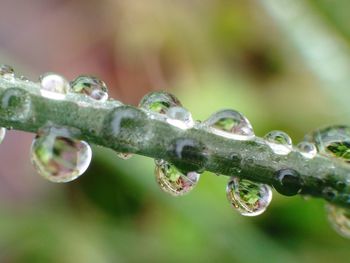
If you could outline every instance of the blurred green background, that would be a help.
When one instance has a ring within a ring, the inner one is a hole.
[[[249,118],[258,137],[273,129],[285,130],[297,143],[308,132],[321,126],[338,123],[347,123],[350,118],[342,104],[336,103],[335,97],[350,97],[350,93],[338,92],[336,87],[320,88],[323,78],[310,69],[302,52],[296,48],[266,9],[267,1],[239,0],[151,0],[147,1],[127,0],[47,0],[0,0],[0,63],[13,65],[18,73],[36,80],[41,73],[49,71],[59,72],[71,80],[79,74],[91,73],[98,76],[108,84],[111,96],[126,103],[136,105],[143,95],[152,90],[168,90],[175,94],[196,119],[204,120],[213,112],[223,108],[231,108],[241,111]],[[315,199],[304,200],[299,197],[286,198],[274,192],[273,202],[264,214],[256,218],[243,218],[229,206],[225,194],[227,177],[204,173],[196,189],[186,197],[174,198],[160,191],[155,182],[153,160],[138,156],[126,161],[118,159],[115,153],[107,149],[95,147],[93,161],[86,174],[70,184],[52,184],[39,177],[30,163],[29,148],[34,135],[10,130],[0,149],[0,262],[237,262],[348,262],[350,241],[338,236],[327,223],[323,201]],[[301,18],[316,16],[321,23],[348,46],[350,37],[349,1],[309,0],[302,3],[309,7]],[[305,39],[313,37],[305,34]],[[325,64],[329,61],[318,61]]]

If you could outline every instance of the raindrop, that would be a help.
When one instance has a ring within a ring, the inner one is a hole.
[[[15,76],[15,74],[14,70],[11,66],[2,64],[1,66],[0,64],[0,77],[1,77],[7,80],[13,80]]]
[[[22,75],[18,78],[21,80],[27,82],[29,82],[29,79],[26,77]]]
[[[48,98],[57,100],[61,100],[65,99],[65,97],[69,89],[69,84],[67,80],[63,77],[60,75],[53,73],[46,73],[42,75],[41,75],[39,79],[41,84],[41,90],[40,88],[41,95]]]
[[[126,160],[130,159],[133,155],[134,154],[128,153],[117,152],[117,156],[121,159]]]
[[[306,158],[310,159],[314,158],[317,154],[317,150],[316,146],[312,143],[308,142],[300,142],[297,146],[298,149],[301,154],[302,155]]]
[[[270,203],[272,199],[272,191],[269,185],[254,182],[236,177],[231,177],[226,188],[226,192],[228,200],[232,205],[241,215],[246,216],[257,216],[263,213],[266,209]]]
[[[255,137],[253,129],[248,119],[239,112],[234,110],[222,110],[215,113],[203,123],[208,127],[210,131],[218,135],[228,138],[239,140],[249,140]]]
[[[350,127],[344,126],[333,126],[317,130],[310,135],[309,139],[314,142],[320,154],[325,156],[337,158],[339,160],[341,160],[347,163],[350,163]]]
[[[82,75],[83,76],[79,76],[74,80],[70,83],[71,89],[72,92],[84,94],[88,96],[93,99],[104,102],[108,99],[108,89],[106,84],[101,80],[97,78],[92,76]]]
[[[292,141],[289,135],[284,132],[280,131],[272,131],[267,134],[264,137],[267,143],[274,153],[280,155],[285,155],[289,154],[292,150]]]
[[[301,189],[300,177],[297,171],[288,168],[286,169],[282,169],[276,172],[276,180],[273,185],[276,190],[280,193],[287,196],[292,196],[297,194],[300,193]]]
[[[58,136],[53,133],[47,133],[42,135],[38,135],[33,141],[31,149],[31,155],[32,161],[38,172],[45,178],[53,182],[59,183],[72,181],[84,173],[90,164],[92,153],[90,146],[86,142],[73,139],[66,137]]]
[[[156,166],[155,170],[156,180],[162,190],[174,196],[180,196],[185,194],[192,190],[197,184],[200,178],[200,174],[196,172],[189,172],[185,174],[181,172],[173,165],[163,160],[156,160]]]
[[[176,106],[177,107],[172,107],[168,109],[167,114],[167,121],[168,123],[181,129],[186,129],[190,128],[194,126],[194,122],[191,114],[189,111],[182,107]]]
[[[0,127],[0,142],[1,144],[4,139],[6,134],[6,129],[2,127]]]
[[[350,210],[346,208],[338,207],[334,205],[328,204],[326,207],[327,212],[328,216],[328,219],[331,225],[335,230],[338,233],[344,237],[349,238],[350,238]]]
[[[151,92],[144,96],[141,100],[139,104],[139,107],[150,111],[162,114],[166,114],[170,108],[175,107],[182,106],[179,100],[173,95],[169,93],[161,91],[156,91],[158,92]]]
[[[31,99],[29,93],[25,90],[18,88],[10,88],[5,90],[1,96],[0,101],[0,114],[6,116],[9,120],[14,121],[22,121],[26,120],[30,117],[31,113]]]

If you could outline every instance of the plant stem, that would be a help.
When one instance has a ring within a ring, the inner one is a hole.
[[[318,155],[312,159],[306,159],[295,149],[288,155],[278,155],[273,152],[263,139],[257,137],[252,140],[246,141],[230,139],[213,134],[200,124],[196,124],[193,128],[185,130],[176,127],[163,120],[157,115],[132,106],[128,106],[114,100],[99,102],[79,94],[68,94],[64,100],[54,100],[41,96],[39,84],[17,79],[9,80],[0,77],[0,125],[7,128],[37,133],[43,127],[52,125],[66,128],[72,131],[72,137],[113,149],[118,152],[132,153],[169,161],[184,171],[196,170],[201,171],[207,170],[217,174],[236,176],[258,182],[278,186],[279,192],[287,194],[292,189],[301,189],[299,193],[316,197],[320,197],[339,205],[350,207],[350,170],[347,165],[334,159]],[[282,182],[278,178],[278,170],[289,169],[296,171],[297,177]]]

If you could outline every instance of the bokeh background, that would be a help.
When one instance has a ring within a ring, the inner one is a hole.
[[[34,80],[47,70],[60,73],[69,79],[88,73],[98,76],[108,84],[111,96],[128,104],[137,105],[142,96],[152,90],[168,90],[175,93],[196,119],[203,120],[215,111],[224,108],[232,108],[243,112],[252,123],[256,134],[260,136],[273,129],[285,130],[297,143],[308,132],[321,126],[338,123],[346,124],[350,119],[350,109],[346,102],[350,97],[350,91],[347,87],[350,36],[349,1],[313,0],[147,0],[70,0],[0,0],[0,63],[13,65],[17,73],[25,75]],[[39,177],[30,163],[29,150],[34,135],[10,130],[0,148],[0,262],[8,263],[19,262],[221,262],[348,262],[350,255],[350,242],[336,234],[328,224],[322,200],[283,197],[275,192],[272,204],[264,214],[256,218],[243,218],[229,206],[225,194],[227,177],[204,173],[197,188],[187,196],[174,198],[160,191],[155,182],[153,171],[153,159],[137,156],[127,161],[118,159],[115,153],[107,149],[95,147],[93,161],[88,171],[76,181],[66,184],[53,184]]]

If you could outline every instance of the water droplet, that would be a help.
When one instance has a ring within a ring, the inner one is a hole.
[[[284,132],[280,131],[272,131],[267,134],[264,137],[267,143],[268,144],[275,154],[281,155],[285,155],[289,154],[292,150],[292,141],[288,134]]]
[[[202,172],[205,170],[205,166],[208,159],[207,158],[205,145],[204,145],[199,141],[195,139],[189,138],[177,138],[171,142],[167,151],[170,157],[171,163],[183,171],[191,171]]]
[[[301,189],[300,177],[297,171],[290,169],[286,168],[288,169],[282,169],[276,172],[276,180],[273,185],[276,190],[280,193],[287,196],[292,196],[297,194],[300,193]]]
[[[29,79],[26,77],[22,75],[18,78],[23,81],[29,82]]]
[[[300,142],[297,146],[297,147],[302,155],[306,158],[310,159],[314,158],[317,154],[317,150],[316,146],[312,143],[308,142]]]
[[[63,77],[60,75],[53,73],[46,73],[42,75],[41,75],[39,79],[41,84],[41,90],[40,88],[41,95],[48,98],[57,100],[61,100],[65,99],[65,97],[69,89],[69,84],[67,80]]]
[[[167,114],[167,122],[172,125],[184,130],[190,128],[194,126],[194,121],[193,121],[191,113],[189,111],[182,107],[176,106],[177,107],[172,107],[168,109]]]
[[[272,199],[272,190],[268,185],[254,182],[236,177],[231,177],[226,188],[226,192],[228,200],[239,213],[244,216],[256,216],[262,214],[266,209],[270,203]]]
[[[6,134],[6,129],[2,127],[0,127],[0,142],[1,144],[4,139]]]
[[[104,102],[108,99],[108,89],[106,84],[101,80],[97,78],[92,76],[83,75],[78,77],[75,80],[70,83],[71,89],[73,92],[78,93],[84,94],[88,96],[93,99]]]
[[[330,223],[337,233],[343,236],[343,237],[350,238],[350,209],[334,206],[336,205],[327,204],[326,209],[328,215],[328,219]]]
[[[347,163],[350,163],[350,127],[346,126],[332,126],[326,128],[317,130],[308,136],[310,140],[314,142],[320,154],[326,156],[330,157],[334,157]]]
[[[66,137],[58,136],[53,133],[46,133],[48,134],[39,135],[35,138],[32,144],[31,153],[32,162],[42,176],[50,181],[59,183],[72,181],[84,173],[90,164],[92,153],[90,146],[86,142],[73,139]]]
[[[325,187],[322,192],[322,193],[326,200],[332,201],[333,200],[337,197],[338,193],[336,190],[331,187]]]
[[[13,80],[15,76],[15,74],[14,70],[11,66],[2,64],[1,66],[0,64],[0,77],[1,77],[7,80]]]
[[[255,137],[253,129],[248,119],[241,114],[241,113],[234,110],[222,110],[215,113],[203,123],[214,133],[221,136],[238,140],[249,140]]]
[[[118,152],[117,155],[120,159],[126,160],[131,158],[133,155],[134,154],[126,153]]]
[[[181,172],[173,165],[163,160],[156,160],[156,164],[155,173],[157,182],[162,190],[174,196],[180,196],[185,194],[192,190],[197,184],[200,178],[200,174],[196,172],[189,172],[185,174]]]
[[[0,99],[0,114],[6,116],[9,120],[16,121],[22,121],[26,120],[30,117],[31,113],[31,100],[30,96],[28,92],[22,89],[18,88],[10,88],[5,90]]]
[[[150,111],[162,114],[166,114],[169,109],[173,107],[182,106],[179,100],[173,95],[169,93],[161,91],[156,91],[158,92],[151,92],[146,95],[142,98],[140,102],[139,107]]]

